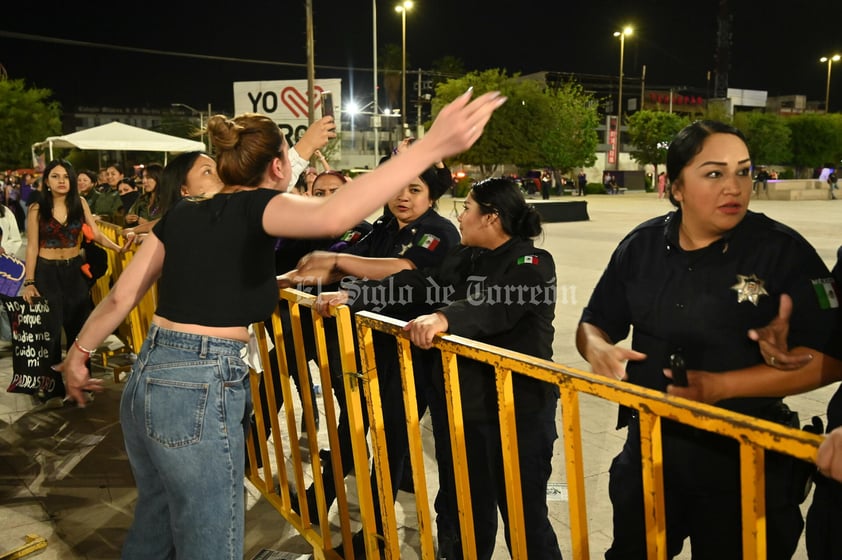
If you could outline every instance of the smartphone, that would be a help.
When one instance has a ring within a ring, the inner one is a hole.
[[[321,103],[321,117],[330,116],[334,116],[334,109],[332,92],[328,91],[324,91],[320,93]]]
[[[672,383],[675,385],[684,387],[688,386],[686,365],[683,356],[679,353],[673,353],[670,357],[670,366],[672,373]]]

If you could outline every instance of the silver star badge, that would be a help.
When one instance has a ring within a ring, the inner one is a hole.
[[[738,303],[748,301],[757,306],[760,296],[769,295],[764,286],[765,282],[753,274],[749,276],[737,274],[738,282],[730,288],[737,292],[737,299]]]

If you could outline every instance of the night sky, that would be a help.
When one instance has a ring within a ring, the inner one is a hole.
[[[0,61],[11,78],[24,78],[29,85],[49,88],[67,110],[79,105],[166,107],[173,103],[232,110],[232,82],[306,78],[306,26],[304,2],[258,0],[238,3],[147,0],[136,5],[98,0],[73,4],[48,0],[25,7],[25,18],[4,17],[0,25]],[[543,70],[617,76],[619,68],[619,41],[611,33],[629,23],[636,31],[625,43],[625,76],[638,78],[645,64],[647,89],[689,86],[703,90],[711,86],[706,73],[714,70],[719,0],[626,0],[481,2],[418,0],[407,18],[408,67],[426,68],[447,54],[461,59],[468,70],[500,67],[525,74]],[[767,90],[769,95],[806,94],[810,100],[824,100],[828,65],[819,61],[820,56],[842,52],[842,1],[812,0],[784,4],[773,0],[729,0],[733,35],[727,84],[733,88]],[[331,1],[313,0],[316,78],[342,78],[345,100],[352,94],[365,104],[371,97],[372,37],[372,0]],[[401,18],[392,8],[398,2],[378,0],[378,45],[401,43]],[[831,111],[842,111],[842,62],[835,64],[831,84]],[[143,50],[135,52],[110,47]]]

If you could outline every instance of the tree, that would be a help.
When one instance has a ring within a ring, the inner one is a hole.
[[[447,55],[434,61],[433,60],[431,72],[435,86],[445,81],[450,78],[456,78],[462,76],[466,73],[464,62],[460,59],[451,55]]]
[[[434,115],[442,107],[472,87],[475,95],[497,90],[508,97],[508,102],[498,109],[486,127],[483,135],[471,149],[459,157],[463,163],[480,166],[483,176],[491,176],[500,163],[511,163],[521,168],[550,167],[564,171],[579,166],[592,165],[595,160],[594,151],[597,143],[596,128],[597,118],[595,102],[579,86],[571,83],[559,88],[551,89],[541,82],[522,78],[517,74],[510,76],[504,70],[493,69],[480,72],[472,72],[461,78],[449,80],[437,86],[433,106]]]
[[[403,55],[401,46],[394,44],[386,44],[380,52],[380,62],[383,74],[383,87],[385,91],[389,108],[399,108],[401,96],[402,74],[402,67]]]
[[[596,149],[599,141],[597,130],[599,119],[597,103],[592,94],[585,92],[581,85],[570,80],[559,87],[548,88],[546,92],[549,100],[549,110],[541,126],[536,127],[542,132],[544,137],[539,142],[538,149],[543,166],[552,167],[556,172],[556,180],[560,181],[560,175],[570,172],[575,168],[592,166],[596,160]]]
[[[508,98],[508,102],[499,108],[486,126],[483,136],[476,142],[472,148],[460,156],[461,161],[468,164],[480,166],[483,175],[487,177],[493,174],[498,164],[505,162],[520,162],[537,160],[537,154],[531,140],[537,127],[526,126],[531,123],[536,111],[540,111],[540,84],[530,80],[514,80],[503,71],[492,69],[481,72],[470,72],[462,78],[449,80],[437,86],[436,95],[432,102],[434,115],[445,105],[472,87],[475,96],[491,91],[499,91]]]
[[[60,135],[61,131],[60,104],[55,101],[51,101],[52,91],[47,89],[27,88],[23,80],[0,80],[0,129],[3,133],[0,137],[0,169],[27,168],[32,167],[31,145],[40,141],[50,136]]]
[[[840,146],[842,146],[842,118],[838,115],[826,115],[806,114],[787,119],[786,123],[792,132],[792,163],[797,167],[801,168],[799,175],[804,176],[805,168],[814,168],[821,167],[831,162],[838,162],[840,158]]]
[[[654,175],[658,176],[658,166],[665,164],[669,144],[676,133],[689,123],[689,119],[673,113],[658,111],[641,110],[631,115],[627,118],[629,142],[635,147],[630,152],[630,157],[642,165],[651,164],[655,166]]]
[[[746,138],[753,163],[758,164],[781,164],[790,162],[792,158],[791,143],[791,132],[783,118],[776,114],[756,112],[747,112],[737,113],[734,118],[734,125],[743,132]]]

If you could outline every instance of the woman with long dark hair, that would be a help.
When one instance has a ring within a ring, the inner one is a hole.
[[[124,250],[100,231],[87,204],[78,192],[76,173],[71,164],[64,160],[53,160],[46,167],[43,174],[43,191],[38,201],[29,206],[27,221],[27,242],[24,286],[20,295],[29,303],[40,297],[45,298],[49,305],[54,330],[51,334],[52,346],[50,356],[51,363],[60,363],[62,358],[61,335],[62,328],[69,348],[91,311],[91,302],[88,284],[81,268],[84,263],[81,247],[83,237],[82,226],[86,223],[94,233],[94,240],[103,247],[118,251]]]

